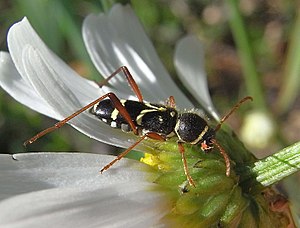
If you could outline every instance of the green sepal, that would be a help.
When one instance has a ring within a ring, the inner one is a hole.
[[[156,191],[162,191],[170,197],[171,205],[170,212],[164,219],[174,227],[217,227],[220,225],[223,227],[284,227],[291,222],[285,212],[273,210],[270,206],[283,199],[279,194],[267,188],[256,180],[256,173],[252,170],[258,160],[248,151],[235,135],[229,130],[220,129],[217,133],[216,140],[224,149],[231,159],[231,171],[230,176],[226,176],[225,172],[226,168],[224,159],[219,150],[215,148],[209,152],[203,152],[199,145],[190,145],[184,144],[185,152],[189,173],[195,183],[195,187],[190,185],[184,172],[181,154],[178,149],[178,145],[175,140],[171,140],[164,142],[158,142],[153,140],[149,140],[152,146],[150,151],[144,151],[153,155],[155,163],[151,166],[155,174],[154,182],[159,186]]]

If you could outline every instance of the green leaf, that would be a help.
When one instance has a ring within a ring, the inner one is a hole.
[[[300,142],[297,143],[285,148],[278,152],[266,158],[255,163],[253,170],[257,175],[256,180],[265,186],[269,186],[296,172],[300,170]]]

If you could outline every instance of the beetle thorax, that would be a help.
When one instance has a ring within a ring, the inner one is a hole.
[[[175,128],[175,132],[178,137],[180,142],[183,142],[195,145],[196,144],[201,144],[201,149],[206,150],[212,148],[212,138],[213,140],[215,134],[213,129],[209,127],[207,123],[202,117],[195,113],[182,113],[179,117],[176,124]]]

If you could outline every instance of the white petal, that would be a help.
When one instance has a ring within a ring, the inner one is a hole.
[[[28,62],[24,62],[29,57],[27,52],[31,49],[38,51],[45,61],[52,67],[54,72],[50,72],[51,74],[55,73],[56,78],[59,82],[56,83],[64,84],[70,90],[77,100],[83,103],[86,103],[98,97],[100,93],[100,91],[95,83],[81,77],[75,72],[66,64],[49,49],[47,47],[42,41],[36,33],[26,18],[25,18],[20,22],[15,24],[9,29],[7,41],[10,53],[13,60],[18,71],[24,79],[32,83],[34,88],[38,87],[32,82],[33,75],[32,77],[31,72],[26,71],[25,67]],[[40,77],[39,75],[41,81],[45,80],[46,81],[49,76],[46,72],[40,72]]]
[[[59,118],[56,114],[52,109],[35,91],[32,86],[28,82],[24,80],[18,72],[9,54],[5,52],[0,52],[0,86],[15,99],[19,102],[27,106],[36,111],[53,118]]]
[[[8,43],[10,52],[13,60],[17,68],[23,79],[27,81],[34,89],[48,104],[60,119],[65,118],[92,101],[107,92],[105,88],[101,90],[95,83],[83,78],[78,75],[53,53],[48,49],[35,32],[25,17],[22,21],[14,25],[10,30],[8,36]],[[133,143],[135,138],[132,134],[125,134],[118,130],[113,129],[92,116],[88,112],[84,112],[69,122],[77,129],[90,137],[106,143],[122,147],[127,147]]]
[[[195,97],[206,110],[217,120],[219,120],[219,116],[212,103],[211,98],[209,94],[207,82],[207,77],[205,72],[204,63],[204,53],[203,48],[201,44],[198,39],[194,36],[187,36],[179,41],[176,46],[176,49],[174,59],[174,63],[177,71],[180,78],[183,83]]]
[[[129,5],[125,6],[116,3],[107,15],[103,14],[95,15],[91,15],[86,18],[83,25],[83,37],[88,51],[96,67],[103,76],[108,76],[113,73],[116,69],[123,65],[127,66],[138,84],[144,96],[145,100],[153,102],[165,101],[171,95],[175,96],[176,101],[179,107],[184,108],[190,108],[194,106],[178,88],[173,81],[162,64],[152,44],[145,33],[141,24]],[[119,91],[129,94],[133,94],[132,93],[124,77],[118,77],[114,80],[111,80],[111,84]]]
[[[41,190],[56,187],[76,187],[93,189],[100,188],[110,184],[125,182],[138,182],[144,180],[144,174],[141,170],[139,173],[136,169],[142,168],[142,164],[128,159],[123,159],[118,162],[107,171],[100,175],[98,171],[116,157],[113,156],[78,153],[25,153],[27,154],[5,155],[0,155],[0,186],[6,186],[7,193],[2,187],[0,190],[0,199],[13,195],[29,192],[33,190]],[[118,167],[125,167],[121,169]]]
[[[164,204],[163,195],[146,190],[150,188],[152,184],[145,182],[145,173],[137,168],[141,168],[142,164],[124,159],[101,176],[98,172],[100,167],[110,161],[111,156],[84,154],[39,153],[33,154],[14,155],[14,161],[10,155],[0,155],[0,173],[1,193],[5,190],[8,194],[0,202],[0,227],[39,227],[43,224],[47,224],[47,227],[140,227],[147,227],[156,223],[164,214],[163,210]]]
[[[1,213],[0,216],[0,226],[12,228],[15,227],[41,227],[41,224],[47,224],[47,227],[141,227],[150,227],[158,222],[165,213],[160,208],[160,197],[150,193],[151,197],[145,194],[145,188],[150,186],[140,186],[136,187],[135,184],[126,183],[121,185],[92,191],[83,191],[79,189],[56,189],[46,190],[22,195],[0,202]],[[143,200],[136,200],[136,197]]]

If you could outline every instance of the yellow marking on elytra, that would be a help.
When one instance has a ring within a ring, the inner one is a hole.
[[[145,103],[146,106],[152,109],[146,109],[142,110],[136,118],[137,125],[138,123],[140,126],[142,118],[146,113],[161,111],[165,111],[168,110],[164,107],[158,107],[154,106],[149,103]]]
[[[115,108],[111,114],[111,116],[112,120],[116,120],[119,113],[118,109]],[[120,100],[121,103],[124,107],[124,105],[126,101],[127,100]]]
[[[159,107],[152,105],[149,103],[145,103],[146,106],[157,111],[165,111],[168,110],[164,107]]]
[[[111,114],[111,116],[112,120],[116,120],[119,113],[118,109],[115,108]]]
[[[155,112],[158,110],[150,109],[145,109],[147,110],[142,110],[140,113],[136,118],[136,120],[137,124],[141,125],[141,121],[143,116],[147,113],[151,112]]]

